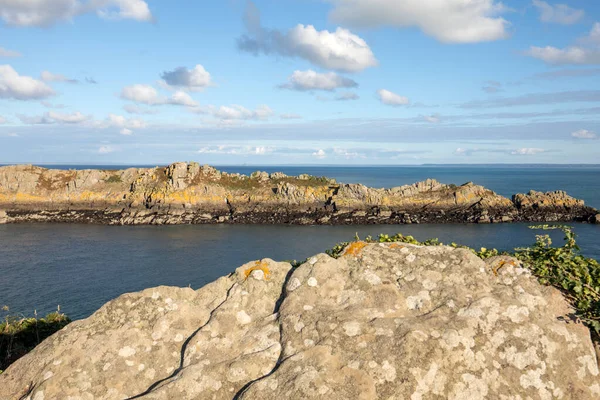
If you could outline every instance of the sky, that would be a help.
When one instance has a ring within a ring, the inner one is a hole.
[[[153,164],[188,161],[217,165],[300,165],[305,164],[374,165],[526,163],[600,163],[600,2],[588,0],[539,1],[455,0],[172,0],[0,0],[0,163]]]

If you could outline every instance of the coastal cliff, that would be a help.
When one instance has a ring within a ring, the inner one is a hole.
[[[279,173],[256,172],[249,176],[221,172],[210,166],[201,166],[197,163],[175,163],[166,167],[146,168],[132,168],[124,170],[56,170],[27,165],[0,167],[0,223],[14,223],[31,221],[97,223],[121,225],[146,224],[268,223],[311,224],[377,224],[458,222],[489,223],[520,221],[554,222],[563,221],[600,222],[600,217],[596,210],[560,191],[544,193],[532,191],[526,194],[516,194],[511,200],[470,182],[460,186],[443,184],[431,179],[417,183],[389,189],[376,189],[357,184],[341,184],[332,179],[303,175],[292,177]]]
[[[443,246],[420,246],[403,243],[379,243],[351,242],[337,259],[320,253],[298,266],[266,259],[249,262],[232,273],[198,290],[162,286],[124,295],[108,303],[89,318],[71,323],[0,374],[0,399],[182,399],[363,399],[572,399],[583,400],[600,398],[600,376],[598,358],[587,327],[574,317],[574,311],[558,289],[541,285],[517,259],[502,255],[483,260],[469,250]]]

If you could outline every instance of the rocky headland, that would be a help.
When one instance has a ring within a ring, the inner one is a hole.
[[[600,222],[599,212],[562,191],[543,193],[532,191],[526,194],[515,194],[511,200],[470,182],[460,186],[443,184],[431,179],[417,183],[389,189],[377,189],[358,184],[343,184],[327,178],[304,175],[293,177],[280,173],[255,172],[250,176],[221,172],[210,166],[202,166],[197,163],[175,163],[166,167],[146,168],[132,168],[124,170],[56,170],[27,165],[0,167],[0,223],[37,222],[71,222],[122,225],[145,224],[205,224],[228,223],[303,224],[356,224],[461,223],[497,223],[518,221],[557,222],[561,221]]]
[[[338,259],[322,253],[295,267],[287,263],[264,259],[245,264],[232,273],[200,289],[159,287],[124,295],[108,303],[89,318],[71,323],[0,374],[0,399],[46,400],[51,399],[121,400],[126,399],[363,399],[471,399],[600,399],[600,376],[597,357],[588,328],[573,317],[574,311],[559,290],[541,284],[514,258],[499,256],[483,260],[467,249],[439,246],[419,246],[402,243],[376,243],[355,242],[347,246]]]

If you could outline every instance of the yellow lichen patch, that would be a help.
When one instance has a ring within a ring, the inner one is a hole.
[[[397,243],[393,243],[388,247],[391,249],[397,249],[401,248],[399,249],[406,247]]]
[[[495,276],[498,276],[498,271],[507,264],[511,266],[516,266],[516,264],[513,260],[509,261],[501,260],[498,264],[498,265],[492,268],[492,270]]]
[[[268,263],[263,261],[256,261],[254,266],[249,268],[244,271],[245,277],[246,280],[251,275],[253,271],[257,270],[261,270],[264,274],[265,280],[268,280],[270,276],[270,271],[268,267]]]
[[[360,241],[356,241],[358,242],[354,242],[347,246],[343,254],[344,255],[358,256],[361,252],[367,245],[367,243]]]

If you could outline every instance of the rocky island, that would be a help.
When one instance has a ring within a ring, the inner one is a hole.
[[[360,184],[343,184],[327,178],[304,175],[293,177],[280,173],[255,172],[250,176],[221,172],[212,167],[191,162],[153,168],[131,168],[123,170],[56,170],[27,165],[0,167],[0,223],[37,222],[71,222],[122,225],[145,224],[204,224],[227,223],[302,224],[397,224],[420,223],[497,223],[519,221],[555,222],[561,221],[600,222],[599,212],[562,191],[544,193],[532,191],[526,194],[515,194],[511,200],[470,182],[460,186],[443,184],[431,179],[418,183],[387,189],[370,188]]]
[[[108,303],[89,318],[71,323],[0,374],[0,399],[48,400],[53,399],[121,400],[126,399],[355,399],[572,399],[583,400],[600,398],[600,376],[597,356],[587,327],[573,317],[574,311],[558,289],[541,285],[517,259],[499,255],[483,260],[467,249],[442,246],[421,246],[402,243],[375,243],[355,242],[348,245],[337,259],[321,253],[298,266],[266,259],[249,262],[232,273],[198,290],[162,286],[124,295]]]

